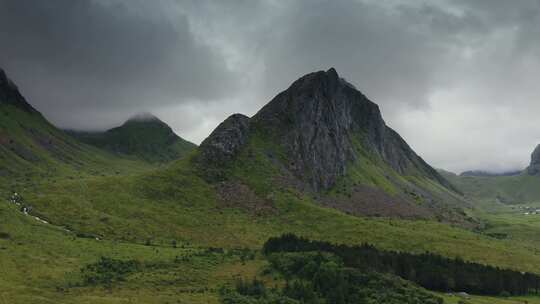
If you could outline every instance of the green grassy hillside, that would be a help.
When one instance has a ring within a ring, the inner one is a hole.
[[[540,209],[540,177],[530,175],[525,172],[518,175],[508,176],[459,176],[452,173],[440,171],[446,178],[463,191],[474,207],[470,212],[483,221],[484,225],[480,231],[484,235],[499,239],[521,244],[530,248],[536,248],[540,242],[540,214],[536,211]]]
[[[466,194],[473,199],[490,200],[497,201],[508,204],[514,204],[536,202],[540,201],[540,176],[531,175],[524,172],[518,175],[508,176],[460,176],[446,172],[444,176],[448,179]]]
[[[69,133],[85,143],[107,150],[113,153],[136,156],[150,162],[166,162],[178,159],[188,154],[195,149],[196,145],[177,136],[169,126],[151,114],[139,114],[126,122],[121,126],[109,130],[104,132],[82,132],[70,131]]]
[[[235,167],[233,174],[240,176],[260,194],[269,198],[270,206],[265,209],[255,203],[234,206],[226,205],[219,195],[216,186],[208,183],[198,175],[190,159],[185,159],[163,170],[129,176],[85,177],[77,180],[65,179],[52,183],[45,181],[17,189],[24,199],[24,204],[33,206],[32,214],[46,220],[49,224],[45,224],[21,213],[18,207],[5,200],[0,205],[1,224],[0,255],[1,269],[6,270],[0,281],[3,299],[9,303],[69,303],[79,299],[84,303],[128,303],[136,298],[141,302],[167,303],[178,301],[185,303],[217,303],[220,286],[232,281],[235,273],[249,278],[261,274],[265,261],[259,258],[244,260],[242,251],[258,250],[268,237],[290,232],[314,238],[349,244],[369,242],[380,248],[420,253],[430,251],[453,257],[459,256],[468,260],[521,270],[540,272],[539,244],[525,245],[509,240],[501,240],[437,222],[355,217],[320,205],[311,198],[289,187],[267,188],[270,172],[246,173],[247,168],[261,168],[252,162],[242,167]],[[124,260],[135,260],[142,265],[110,288],[106,286],[88,286],[80,283],[84,279],[80,269],[99,260],[101,256]]]
[[[19,183],[29,183],[35,181],[53,181],[60,178],[75,178],[82,175],[95,175],[118,174],[130,172],[139,172],[149,166],[137,162],[118,158],[113,155],[80,143],[67,135],[52,125],[36,110],[25,99],[17,87],[7,76],[0,67],[0,188],[7,188]]]
[[[64,177],[75,178],[85,175],[99,176],[103,175],[120,174],[131,172],[138,172],[148,169],[148,165],[135,161],[116,157],[111,154],[80,143],[53,126],[37,111],[28,112],[14,105],[0,103],[0,180],[3,180],[0,187],[12,187],[20,183],[30,183],[36,181],[53,181]]]

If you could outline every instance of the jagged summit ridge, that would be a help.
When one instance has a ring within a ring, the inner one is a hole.
[[[278,139],[278,144],[286,150],[288,161],[286,165],[290,171],[317,190],[331,188],[341,176],[345,175],[349,166],[364,157],[363,152],[380,158],[401,175],[419,173],[436,181],[448,188],[454,189],[450,184],[416,154],[399,135],[385,124],[378,106],[345,80],[339,76],[335,68],[325,71],[320,71],[308,74],[295,81],[288,89],[280,93],[251,118],[229,119],[217,128],[208,139],[203,142],[201,149],[203,155],[213,155],[207,161],[230,159],[235,152],[240,150],[237,146],[248,141],[249,131],[233,132],[233,130],[262,130]],[[233,142],[235,149],[227,149],[230,145],[229,141]],[[226,134],[229,136],[216,136],[216,134]]]

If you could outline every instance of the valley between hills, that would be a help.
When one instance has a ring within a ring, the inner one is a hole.
[[[384,121],[378,107],[332,69],[306,74],[278,95],[251,118],[237,113],[224,120],[198,147],[185,140],[153,114],[136,115],[118,127],[101,133],[58,129],[33,108],[6,73],[0,69],[0,281],[0,304],[23,303],[469,303],[540,303],[537,293],[540,281],[540,215],[534,214],[540,207],[540,177],[535,169],[540,152],[535,152],[529,169],[506,176],[458,175],[431,167]]]

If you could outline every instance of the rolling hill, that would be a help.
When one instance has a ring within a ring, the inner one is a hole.
[[[134,116],[118,127],[102,132],[85,132],[69,131],[68,133],[83,142],[89,144],[116,154],[127,156],[135,156],[150,162],[167,162],[178,159],[192,152],[196,146],[176,135],[168,125],[153,115],[148,113],[143,113]]]
[[[3,187],[23,181],[24,182],[33,181],[37,179],[52,179],[69,176],[73,177],[83,174],[99,175],[104,174],[114,174],[122,172],[139,172],[146,169],[146,165],[126,159],[115,157],[111,154],[81,143],[58,129],[50,123],[26,101],[15,84],[9,79],[4,71],[0,69],[0,179],[4,178]]]

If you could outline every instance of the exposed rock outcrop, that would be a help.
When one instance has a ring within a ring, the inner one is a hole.
[[[333,186],[338,178],[346,173],[347,167],[353,162],[360,158],[359,145],[367,152],[378,156],[400,174],[414,174],[419,173],[435,180],[449,188],[454,188],[432,168],[419,157],[396,132],[386,126],[378,106],[367,98],[353,86],[339,76],[334,68],[309,74],[294,82],[288,89],[277,96],[251,119],[253,124],[261,128],[268,128],[281,139],[281,143],[286,149],[290,158],[289,167],[296,175],[309,182],[315,190],[327,189]]]
[[[531,156],[531,162],[528,168],[527,169],[528,174],[531,175],[538,175],[540,172],[540,145],[538,145],[533,152]]]
[[[235,156],[247,142],[249,134],[249,117],[241,114],[233,114],[218,126],[200,145],[201,159],[203,163],[212,164],[222,164],[233,159]]]

